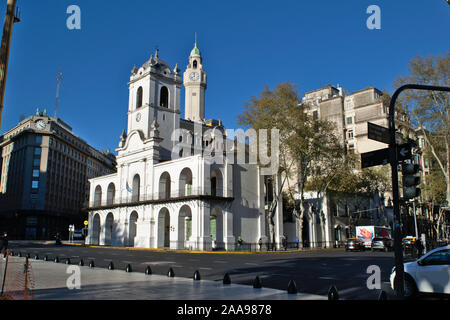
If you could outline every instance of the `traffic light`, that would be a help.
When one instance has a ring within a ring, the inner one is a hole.
[[[420,166],[417,164],[402,164],[403,184],[403,198],[406,200],[412,199],[421,196],[421,190],[417,187],[421,182],[420,177],[416,176],[420,170]]]

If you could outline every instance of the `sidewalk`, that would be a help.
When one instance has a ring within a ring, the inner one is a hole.
[[[327,297],[316,295],[298,293],[294,294],[289,294],[285,291],[266,288],[256,289],[250,286],[234,284],[226,285],[220,282],[205,280],[196,281],[192,279],[176,277],[172,278],[160,275],[147,275],[143,273],[132,272],[128,273],[121,270],[111,270],[96,268],[82,267],[38,260],[29,259],[34,285],[32,290],[33,300],[201,300],[326,300]],[[22,269],[26,258],[10,257],[8,268]],[[68,285],[75,284],[74,280],[78,270],[80,277],[80,289],[69,289]],[[1,256],[0,261],[0,271],[4,270],[5,260]]]

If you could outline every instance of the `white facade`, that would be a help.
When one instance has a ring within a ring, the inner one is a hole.
[[[183,138],[173,134],[178,129],[199,126],[203,131],[207,129],[204,120],[204,96],[206,88],[206,74],[203,69],[200,52],[196,45],[190,56],[184,80],[186,91],[186,119],[180,119],[180,95],[182,82],[177,65],[173,70],[155,54],[142,67],[133,69],[129,84],[128,129],[122,134],[117,153],[117,174],[90,179],[89,226],[88,244],[157,248],[208,250],[215,248],[234,250],[237,239],[240,235],[245,243],[257,243],[260,238],[267,240],[267,227],[264,203],[264,177],[260,175],[260,167],[252,164],[238,164],[227,156],[222,164],[215,163],[201,152],[193,155],[172,153],[176,145],[182,141],[193,145],[194,129]],[[276,238],[278,243],[282,235],[282,206],[279,205],[276,217]],[[203,138],[200,142],[203,147],[215,141]],[[199,76],[190,76],[195,68]],[[218,131],[225,132],[222,126]]]

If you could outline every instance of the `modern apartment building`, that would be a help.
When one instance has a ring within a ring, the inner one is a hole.
[[[87,215],[82,212],[83,203],[88,200],[89,192],[89,184],[88,179],[115,172],[116,168],[115,156],[108,151],[104,152],[98,151],[73,133],[71,127],[58,118],[50,117],[38,111],[35,116],[29,117],[0,137],[1,164],[0,191],[0,231],[8,231],[10,238],[27,239],[48,239],[54,236],[57,232],[66,233],[70,224],[74,224],[80,228]]]
[[[369,140],[367,136],[367,121],[381,126],[388,127],[388,106],[384,105],[381,100],[382,92],[374,87],[369,87],[365,89],[359,90],[351,94],[346,90],[338,86],[327,85],[326,87],[312,91],[306,93],[302,101],[310,105],[310,113],[317,118],[334,122],[338,131],[346,145],[348,150],[359,154],[385,148],[387,145],[373,140]]]

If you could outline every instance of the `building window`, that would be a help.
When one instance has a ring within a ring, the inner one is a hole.
[[[160,106],[163,107],[168,108],[169,104],[169,93],[167,87],[163,86],[160,91]]]
[[[136,108],[140,108],[142,106],[143,100],[143,88],[141,87],[139,87],[137,91]]]
[[[318,111],[314,111],[313,114],[313,119],[316,120],[318,119]]]
[[[193,63],[193,68],[196,69],[197,67],[197,60],[194,60]]]
[[[34,148],[34,155],[41,155],[41,148]]]
[[[348,139],[353,139],[354,135],[353,130],[348,130],[348,135],[347,133]]]
[[[39,181],[32,181],[32,189],[38,189],[39,187]]]
[[[351,143],[348,147],[348,152],[351,153],[355,153],[355,146],[352,144]]]
[[[34,158],[33,165],[35,167],[40,167],[40,159],[36,158],[35,160]]]
[[[352,125],[353,123],[353,117],[347,117],[347,121],[346,119],[347,123],[347,125]]]
[[[35,138],[36,144],[40,145],[42,142],[42,136],[38,135],[36,135]]]
[[[34,169],[33,172],[33,178],[39,178],[40,174],[40,170],[38,169]]]

